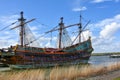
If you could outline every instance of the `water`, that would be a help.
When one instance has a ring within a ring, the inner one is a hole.
[[[108,56],[91,56],[89,62],[90,64],[95,65],[102,65],[106,66],[112,64],[120,62],[120,58],[111,58]]]
[[[0,71],[7,71],[12,70],[8,67],[0,67]]]

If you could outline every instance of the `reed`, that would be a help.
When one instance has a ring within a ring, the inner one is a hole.
[[[77,80],[78,78],[85,77],[83,78],[94,76],[100,75],[111,72],[112,71],[120,70],[120,63],[113,63],[115,64],[111,64],[105,67],[101,65],[96,66],[88,65],[84,66],[86,65],[82,66],[77,66],[61,67],[57,67],[50,69],[38,69],[32,70],[34,69],[30,70],[16,71],[4,72],[0,72],[0,80]]]

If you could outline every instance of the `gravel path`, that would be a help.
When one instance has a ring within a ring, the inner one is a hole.
[[[86,79],[84,80],[114,80],[116,78],[120,77],[120,70],[116,71],[115,71],[108,73],[107,73],[103,75],[98,76]]]

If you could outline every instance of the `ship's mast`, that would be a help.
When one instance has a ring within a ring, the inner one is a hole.
[[[61,48],[62,35],[63,27],[64,29],[63,17],[60,18],[61,22],[59,24],[60,28],[59,29],[59,48]]]
[[[80,20],[79,31],[79,43],[81,43],[81,38],[82,26],[82,19],[81,21],[82,17],[80,14]]]
[[[17,20],[20,22],[20,38],[21,46],[24,46],[24,40],[25,30],[25,26],[24,28],[25,20],[27,19],[24,19],[23,14],[23,12],[20,13],[21,16],[22,17]]]
[[[62,37],[63,29],[64,29],[75,26],[80,26],[80,23],[73,24],[68,26],[64,26],[63,19],[63,17],[61,17],[60,20],[61,20],[59,24],[59,28],[54,29],[54,28],[51,30],[44,33],[46,34],[50,32],[57,31],[59,30],[59,37],[58,44],[58,48],[62,48],[61,43],[62,45]],[[76,39],[73,41],[74,42]],[[81,31],[81,30],[80,29],[80,31]],[[78,39],[78,36],[77,37]],[[73,43],[72,42],[72,44],[73,44]]]
[[[25,40],[25,33],[26,35],[25,28],[25,24],[26,24],[35,20],[35,18],[32,19],[26,22],[25,23],[26,19],[24,19],[23,14],[23,12],[21,12],[20,15],[21,17],[17,20],[21,23],[20,24],[10,29],[12,30],[16,28],[20,27],[20,35],[19,33],[20,37],[20,43],[22,47],[25,45],[26,45]]]

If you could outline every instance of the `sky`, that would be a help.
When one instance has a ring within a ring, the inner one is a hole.
[[[60,21],[60,17],[64,17],[64,21],[65,25],[69,25],[71,24],[78,23],[80,18],[80,14],[82,14],[84,26],[90,19],[90,22],[88,26],[86,28],[90,30],[90,33],[92,41],[92,45],[94,49],[94,53],[107,52],[120,52],[120,27],[120,0],[1,0],[0,3],[0,48],[7,47],[11,45],[16,45],[19,41],[19,35],[18,37],[19,32],[16,28],[15,30],[10,30],[10,28],[11,28],[17,25],[17,24],[10,26],[13,23],[17,21],[17,20],[20,16],[20,12],[22,11],[24,12],[24,16],[27,20],[31,20],[31,19],[35,18],[37,19],[29,24],[28,25],[32,31],[36,38],[40,36],[45,32],[57,26]],[[39,44],[43,47],[50,46],[50,36],[45,36],[47,37],[42,37],[38,40],[40,40],[40,43]],[[53,42],[56,38],[57,37],[53,37]],[[72,29],[68,31],[75,31]],[[5,29],[3,28],[8,27]],[[55,35],[57,34],[52,34]]]

